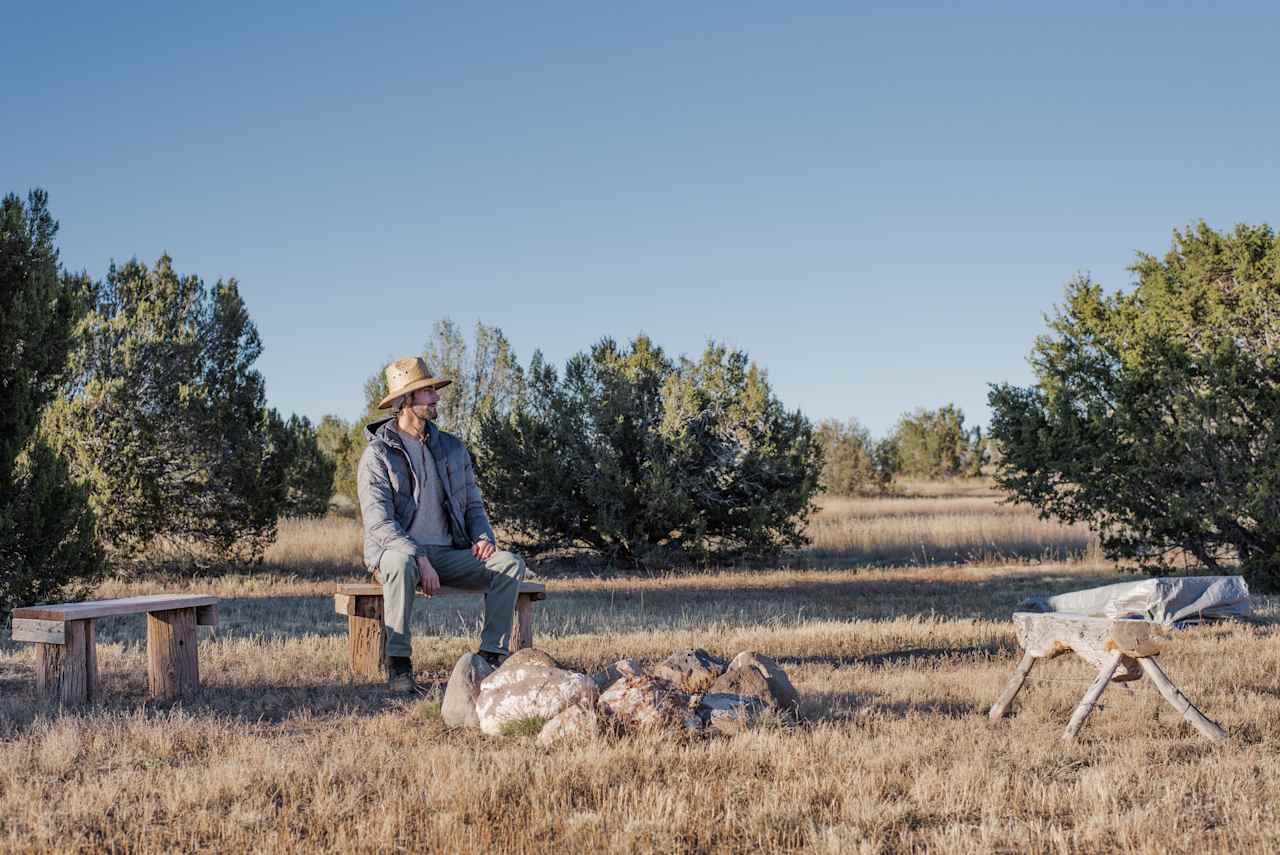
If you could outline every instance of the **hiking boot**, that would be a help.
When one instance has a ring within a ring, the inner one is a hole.
[[[398,694],[415,694],[419,691],[413,675],[412,663],[410,657],[388,657],[388,687],[391,692]]]
[[[498,653],[487,651],[478,651],[477,655],[481,658],[485,660],[488,664],[496,669],[511,655],[507,653]]]

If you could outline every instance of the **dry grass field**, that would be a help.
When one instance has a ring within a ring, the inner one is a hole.
[[[388,701],[378,684],[351,681],[345,663],[345,625],[327,596],[336,580],[357,578],[358,531],[349,519],[286,522],[263,570],[195,583],[107,583],[102,597],[165,590],[207,590],[221,595],[221,626],[201,640],[201,695],[179,704],[147,701],[143,619],[136,616],[98,622],[103,701],[89,710],[62,713],[36,699],[31,646],[0,642],[0,851],[394,851],[1239,852],[1280,850],[1280,598],[1254,597],[1259,621],[1183,631],[1162,658],[1165,669],[1231,738],[1217,747],[1190,731],[1147,683],[1111,687],[1075,745],[1058,739],[1093,669],[1070,656],[1040,666],[1006,721],[991,725],[984,715],[1018,658],[1008,615],[1020,598],[1123,580],[1084,532],[1040,521],[1029,511],[997,505],[984,485],[919,485],[902,498],[828,501],[812,522],[815,545],[768,568],[710,568],[637,579],[608,574],[551,575],[535,624],[538,644],[570,666],[591,672],[625,655],[653,661],[682,646],[700,646],[723,656],[754,648],[783,663],[804,698],[802,723],[691,741],[639,736],[543,749],[527,736],[500,739],[443,728],[436,700]],[[420,679],[441,689],[453,660],[475,644],[480,598],[419,600],[414,655]]]

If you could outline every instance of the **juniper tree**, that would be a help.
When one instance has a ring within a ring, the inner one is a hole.
[[[118,558],[141,558],[158,537],[207,559],[257,560],[274,536],[277,516],[285,500],[285,459],[271,454],[271,417],[264,405],[264,382],[254,365],[262,345],[233,278],[207,289],[199,276],[178,276],[169,257],[163,255],[152,269],[135,259],[119,267],[112,265],[105,280],[94,287],[92,308],[80,325],[82,345],[73,355],[72,395],[51,409],[48,421],[52,434],[71,457],[74,471],[88,483],[104,541]]]
[[[273,408],[269,413],[270,437],[270,455],[281,459],[283,481],[285,494],[278,510],[282,516],[322,516],[327,510],[334,491],[335,461],[322,450],[319,440],[319,432],[306,417],[291,415],[286,421]]]
[[[833,419],[822,420],[815,429],[815,438],[823,452],[821,483],[823,491],[831,494],[848,496],[880,493],[887,489],[893,473],[882,453],[878,453],[878,448],[869,431],[854,418],[843,424]]]
[[[359,437],[354,436],[353,425],[336,415],[326,414],[315,428],[317,446],[320,452],[329,462],[333,472],[329,494],[349,497],[357,507],[355,480],[356,472],[353,461],[358,460],[352,452]]]
[[[803,528],[818,481],[821,457],[809,423],[799,412],[787,412],[773,395],[764,373],[743,354],[712,343],[699,360],[672,361],[648,338],[640,335],[625,349],[609,338],[568,359],[562,376],[536,353],[527,372],[528,392],[523,405],[506,418],[484,418],[476,450],[486,496],[494,517],[534,552],[560,547],[587,547],[613,558],[635,561],[769,553],[804,542]]]
[[[890,437],[897,472],[909,476],[923,478],[947,478],[974,473],[975,468],[980,470],[982,459],[981,435],[965,428],[963,411],[954,405],[948,404],[935,410],[920,408],[901,417]]]
[[[1031,386],[993,385],[989,397],[994,415],[989,434],[1002,451],[998,480],[1016,502],[1028,503],[1067,522],[1085,522],[1098,531],[1105,553],[1156,572],[1187,562],[1212,572],[1241,571],[1265,587],[1280,584],[1280,238],[1267,226],[1238,226],[1231,232],[1217,232],[1202,223],[1174,233],[1172,248],[1161,258],[1141,253],[1130,269],[1138,279],[1133,291],[1108,294],[1084,275],[1068,283],[1065,301],[1049,322],[1050,331],[1036,340],[1031,359],[1037,382]]]
[[[0,615],[19,604],[29,604],[55,596],[74,596],[97,579],[104,567],[85,490],[69,476],[66,463],[39,432],[40,417],[65,380],[66,362],[76,316],[83,311],[87,286],[85,279],[61,274],[54,240],[58,225],[47,210],[47,194],[32,190],[25,205],[17,195],[7,195],[0,204]]]

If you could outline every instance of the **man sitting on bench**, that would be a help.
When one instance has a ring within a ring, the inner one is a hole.
[[[445,585],[486,591],[484,619],[479,654],[495,665],[508,655],[514,608],[525,571],[524,559],[512,552],[499,551],[476,484],[471,457],[459,439],[433,425],[440,389],[452,381],[431,376],[423,359],[413,357],[395,360],[385,370],[389,394],[379,402],[379,409],[392,409],[392,417],[366,425],[368,444],[359,461],[357,484],[364,525],[364,561],[383,587],[389,689],[410,695],[418,690],[413,677],[410,622],[418,585],[428,597]]]

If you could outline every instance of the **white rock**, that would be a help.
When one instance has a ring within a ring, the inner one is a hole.
[[[500,735],[504,725],[510,722],[533,717],[552,719],[574,702],[594,703],[599,695],[594,680],[583,674],[549,666],[531,664],[500,669],[482,682],[476,705],[479,727],[485,734]]]
[[[598,735],[601,729],[599,715],[594,704],[580,699],[567,707],[545,724],[538,737],[538,742],[547,747],[559,740],[591,738]]]

